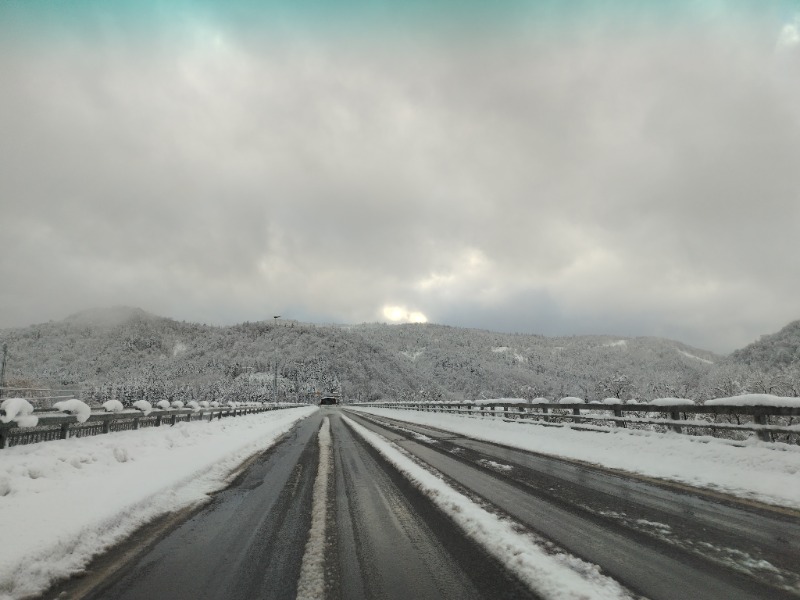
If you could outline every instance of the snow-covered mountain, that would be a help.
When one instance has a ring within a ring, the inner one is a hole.
[[[589,399],[611,396],[648,398],[669,395],[702,397],[702,384],[722,357],[677,342],[658,338],[624,338],[608,336],[577,336],[556,338],[534,335],[508,334],[427,324],[390,325],[324,326],[287,321],[244,323],[224,328],[158,317],[136,308],[118,307],[85,311],[59,321],[0,331],[0,340],[9,344],[7,375],[8,383],[94,388],[98,398],[113,396],[126,400],[147,396],[202,397],[241,394],[263,397],[272,394],[275,360],[278,364],[279,394],[291,398],[317,391],[341,390],[350,399],[413,398],[474,399],[482,397],[555,397],[574,395]]]
[[[800,319],[788,324],[776,333],[763,336],[758,340],[738,350],[734,351],[730,357],[730,361],[736,363],[767,371],[783,369],[793,364],[800,363]]]
[[[711,369],[704,383],[710,394],[723,397],[747,392],[771,394],[796,397],[800,396],[800,321],[793,321],[776,333],[763,336],[758,340],[732,353]]]

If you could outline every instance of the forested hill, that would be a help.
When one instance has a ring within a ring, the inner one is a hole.
[[[782,370],[792,365],[800,363],[800,319],[787,325],[776,333],[762,336],[758,341],[754,342],[743,348],[732,353],[730,361],[757,369],[768,371]]]
[[[275,360],[278,364],[279,398],[307,397],[315,391],[342,391],[349,400],[422,398],[467,399],[486,397],[558,398],[572,394],[590,400],[609,396],[647,398],[659,396],[701,397],[709,393],[704,387],[719,356],[673,341],[655,338],[622,338],[606,336],[545,337],[535,335],[507,334],[426,324],[391,325],[327,326],[273,320],[220,327],[176,321],[126,307],[81,312],[62,321],[0,331],[0,342],[8,343],[7,383],[14,384],[91,388],[99,399],[112,396],[125,400],[156,396],[222,399],[238,395],[265,399],[272,395]]]

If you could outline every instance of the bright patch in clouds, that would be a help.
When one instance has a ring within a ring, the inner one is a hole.
[[[417,311],[409,311],[405,306],[392,306],[388,305],[383,308],[383,316],[389,321],[395,323],[426,323],[428,320],[426,316],[422,313]]]
[[[465,289],[472,288],[491,287],[489,282],[493,282],[491,270],[492,264],[483,251],[475,248],[468,248],[455,256],[443,272],[433,272],[415,283],[415,287],[422,292],[432,292],[456,294],[463,294]]]
[[[800,15],[796,15],[792,23],[786,24],[782,29],[778,39],[778,47],[794,47],[800,44]]]

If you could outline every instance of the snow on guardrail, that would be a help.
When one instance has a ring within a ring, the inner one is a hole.
[[[800,414],[800,398],[787,398],[763,394],[748,394],[740,396],[712,400],[702,403],[683,398],[660,398],[647,403],[629,402],[624,404],[613,399],[587,404],[583,399],[569,396],[554,402],[522,402],[518,399],[481,400],[477,402],[388,402],[356,403],[362,406],[367,406],[495,417],[548,426],[566,426],[576,429],[607,430],[607,426],[657,429],[679,433],[693,433],[708,429],[714,437],[721,432],[726,436],[752,432],[762,441],[782,441],[800,444],[800,424],[796,422]],[[689,419],[688,415],[697,415],[703,417]]]
[[[80,400],[70,399],[55,403],[52,409],[37,410],[24,398],[7,398],[0,405],[0,449],[9,446],[76,437],[163,425],[173,425],[182,421],[209,420],[230,416],[237,416],[306,405],[291,403],[231,403],[227,406],[192,406],[185,408],[173,408],[167,400],[160,401],[155,409],[148,401],[140,400],[133,403],[131,408],[119,410],[122,405],[117,400],[107,402],[101,407],[93,409]]]
[[[800,398],[787,397],[783,397],[767,394],[744,394],[744,395],[714,399],[705,401],[703,405],[710,406],[717,406],[721,405],[734,406],[756,406],[779,407],[800,407]]]
[[[652,400],[647,404],[654,406],[670,407],[677,406],[691,406],[696,404],[693,400],[684,398],[674,398],[671,397],[667,398],[660,398]]]

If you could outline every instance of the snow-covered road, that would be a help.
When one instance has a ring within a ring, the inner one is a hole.
[[[306,597],[351,598],[630,598],[790,598],[800,596],[800,528],[794,487],[799,455],[794,447],[754,443],[744,448],[685,436],[587,433],[456,416],[374,409],[368,411],[307,407],[211,423],[195,423],[5,449],[0,457],[0,527],[13,543],[0,545],[0,598],[20,598],[39,595],[52,580],[82,569],[93,554],[114,545],[147,521],[183,507],[198,506],[191,517],[125,555],[117,547],[100,560],[122,568],[101,573],[94,563],[85,578],[61,584],[52,593],[86,599]],[[248,457],[255,457],[228,488],[233,472]],[[733,485],[735,467],[749,480]],[[708,491],[693,491],[686,483],[703,485]],[[628,477],[621,470],[648,475]],[[651,478],[682,482],[661,484]]]

